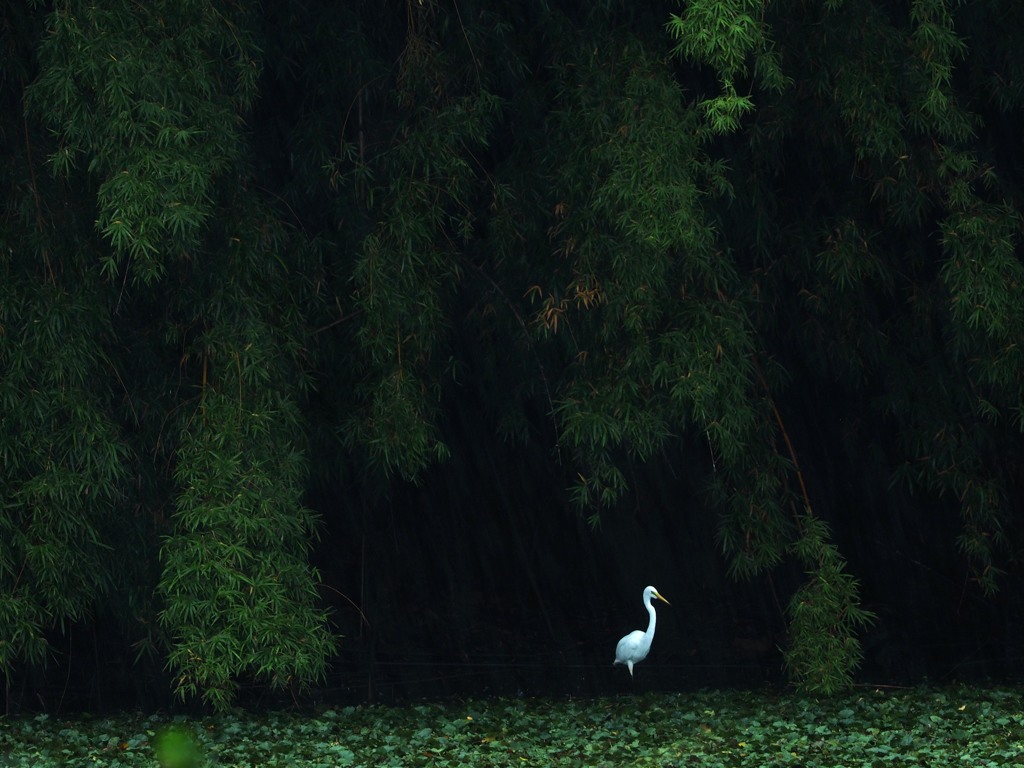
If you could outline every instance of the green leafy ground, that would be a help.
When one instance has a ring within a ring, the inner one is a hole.
[[[770,692],[707,691],[687,694],[630,696],[591,700],[487,700],[390,708],[365,706],[325,710],[315,715],[242,713],[196,720],[137,715],[100,719],[38,717],[0,720],[0,766],[73,766],[195,768],[202,766],[290,767],[381,766],[679,766],[772,768],[778,766],[822,767],[961,766],[972,768],[1024,765],[1024,690],[965,688],[888,691],[865,689],[844,696],[820,699]]]

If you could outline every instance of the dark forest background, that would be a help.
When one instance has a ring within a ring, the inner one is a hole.
[[[7,3],[0,13],[0,141],[4,145],[0,226],[0,664],[8,712],[78,708],[261,705],[472,695],[556,695],[786,683],[823,695],[853,685],[1020,678],[1024,665],[1021,501],[1024,442],[1024,265],[1020,262],[1024,6],[1009,0],[693,0],[689,2],[310,2],[69,0]],[[665,595],[652,654],[630,677],[611,663],[617,638],[647,621],[639,597],[649,583]]]

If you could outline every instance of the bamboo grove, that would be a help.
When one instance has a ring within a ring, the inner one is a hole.
[[[0,261],[0,671],[43,663],[53,633],[106,607],[138,651],[166,660],[179,694],[225,708],[248,677],[283,685],[315,682],[344,645],[332,632],[308,557],[319,516],[305,505],[312,483],[354,483],[384,491],[451,457],[444,431],[446,403],[472,385],[497,439],[547,453],[571,469],[574,510],[597,523],[629,493],[629,468],[685,440],[700,441],[715,460],[705,489],[717,513],[720,551],[736,579],[755,579],[794,559],[807,579],[788,599],[788,674],[809,691],[835,691],[852,681],[861,653],[857,634],[872,618],[800,468],[802,445],[789,439],[786,410],[808,389],[825,389],[861,420],[838,441],[875,446],[889,484],[958,506],[960,554],[982,593],[994,592],[1020,538],[1018,471],[1024,446],[1024,276],[1019,253],[1024,7],[1007,0],[780,0],[504,4],[441,0],[304,4],[233,0],[11,2],[0,16],[0,139],[4,143]]]

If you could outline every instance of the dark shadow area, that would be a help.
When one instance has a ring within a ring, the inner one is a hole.
[[[786,603],[803,576],[793,560],[750,582],[731,579],[715,538],[715,515],[698,493],[705,474],[716,471],[706,444],[694,439],[652,463],[632,465],[630,496],[595,527],[572,510],[565,490],[572,481],[554,453],[518,447],[489,434],[471,399],[450,407],[446,438],[454,454],[415,484],[395,483],[390,497],[374,501],[340,488],[319,490],[309,501],[323,516],[322,536],[313,556],[341,645],[325,681],[311,690],[273,690],[262,684],[242,684],[238,704],[250,707],[304,707],[308,705],[497,696],[589,696],[785,684]],[[832,423],[805,398],[802,412],[815,418],[788,422],[818,514],[827,519],[877,621],[863,633],[865,660],[857,679],[865,684],[908,685],[920,682],[1020,680],[1024,666],[1020,576],[1010,571],[995,596],[984,596],[970,580],[955,541],[959,519],[947,503],[913,498],[877,482],[874,459],[844,454],[829,437],[843,433],[842,419]],[[45,670],[21,670],[8,682],[7,712],[194,709],[172,699],[172,681],[158,662],[135,658],[113,621],[98,617],[52,638],[55,649]],[[618,637],[647,624],[640,592],[653,583],[673,605],[659,605],[657,632],[649,658],[637,666],[635,680],[611,662]]]

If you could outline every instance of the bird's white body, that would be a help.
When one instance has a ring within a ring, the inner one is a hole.
[[[655,587],[647,586],[643,593],[643,602],[649,614],[649,623],[646,631],[634,630],[620,639],[616,647],[614,664],[626,664],[632,678],[633,672],[633,665],[645,659],[649,653],[656,627],[656,611],[651,601],[656,598],[670,605],[668,601],[660,595]]]

